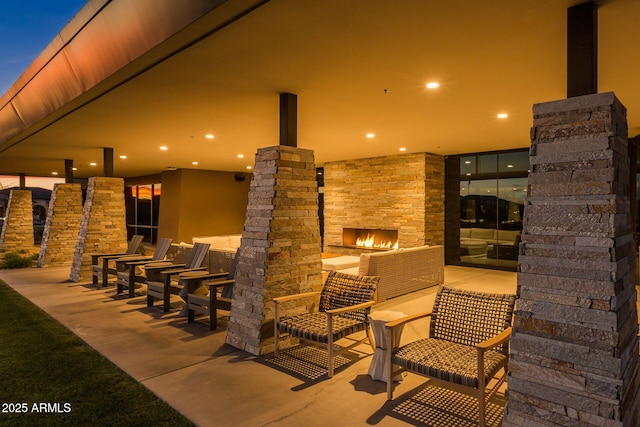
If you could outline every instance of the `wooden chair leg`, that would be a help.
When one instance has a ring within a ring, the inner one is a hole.
[[[209,293],[209,317],[210,331],[217,330],[217,290],[215,287],[211,287]]]
[[[135,266],[130,266],[128,285],[129,287],[129,298],[133,298],[135,296],[136,270]]]
[[[169,312],[170,310],[170,306],[171,284],[171,276],[168,274],[165,275],[163,294],[163,312]]]
[[[147,295],[147,307],[153,307],[154,299],[154,297],[150,295]]]
[[[477,357],[478,389],[479,411],[479,427],[485,427],[485,388],[486,386],[484,376],[484,353],[478,348]]]
[[[328,342],[327,346],[328,356],[328,378],[332,378],[334,373],[334,359],[332,325],[332,315],[328,314],[327,317],[327,322]]]
[[[278,350],[279,332],[277,324],[278,320],[278,304],[274,302],[274,357],[278,357]]]

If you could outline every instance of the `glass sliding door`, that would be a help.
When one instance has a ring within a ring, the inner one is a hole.
[[[521,238],[522,219],[527,188],[528,160],[528,150],[466,155],[460,157],[460,264],[512,269],[517,268],[518,249]]]

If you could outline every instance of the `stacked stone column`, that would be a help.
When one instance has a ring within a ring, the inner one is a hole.
[[[318,196],[313,152],[295,147],[277,146],[258,150],[249,193],[246,217],[235,277],[234,292],[226,340],[227,343],[255,355],[265,354],[273,351],[273,309],[272,298],[296,293],[321,290],[321,258],[318,210]]]
[[[70,273],[70,280],[74,282],[91,279],[91,254],[102,253],[124,253],[127,248],[127,238],[124,193],[124,182],[122,178],[100,177],[89,178],[86,198],[79,232]]]
[[[72,264],[83,212],[81,186],[77,184],[64,183],[66,184],[55,184],[49,205],[37,266],[42,267],[67,266]]]
[[[34,245],[33,211],[32,202],[32,194],[31,190],[11,190],[5,220],[2,229],[2,233],[0,237],[0,247],[8,251],[23,249],[31,249]]]
[[[531,165],[519,261],[518,294],[511,347],[509,387],[503,426],[555,425],[639,426],[638,323],[635,282],[635,249],[633,245],[626,116],[625,109],[611,92],[535,105],[530,158]]]

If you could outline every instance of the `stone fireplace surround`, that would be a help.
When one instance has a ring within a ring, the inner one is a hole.
[[[368,228],[351,228],[345,227],[343,230],[343,246],[348,247],[369,247],[375,249],[392,249],[398,240],[398,229],[391,230]],[[371,241],[371,246],[364,244],[359,244],[359,242],[364,240],[367,241]]]
[[[356,255],[372,249],[353,248],[345,247],[343,240],[343,228],[397,230],[399,247],[408,248],[426,245],[444,245],[444,157],[429,153],[413,153],[398,155],[324,163],[324,252],[347,255]]]

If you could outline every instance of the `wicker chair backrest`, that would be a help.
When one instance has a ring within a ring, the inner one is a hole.
[[[374,300],[376,288],[380,278],[377,276],[359,276],[341,273],[333,271],[328,275],[320,295],[319,311],[323,311],[350,306]],[[370,308],[340,314],[341,316],[346,317],[363,322],[366,322]]]
[[[509,294],[498,294],[477,292],[441,286],[435,300],[430,325],[430,337],[472,346],[497,335],[511,325],[515,302],[515,295]],[[504,345],[496,349],[504,354],[508,354],[508,347]]]

